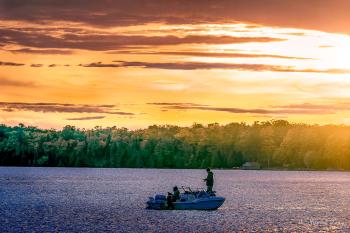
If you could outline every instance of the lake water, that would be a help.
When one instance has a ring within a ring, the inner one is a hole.
[[[218,195],[226,197],[224,205],[217,211],[167,211],[145,210],[145,202],[155,193],[166,193],[175,185],[181,186],[204,187],[205,170],[138,169],[61,168],[28,168],[0,167],[0,232],[99,232],[103,231],[120,232],[281,232],[313,232],[317,231],[334,232],[350,232],[350,173],[340,172],[257,171],[223,170],[214,170],[215,182],[214,188]]]

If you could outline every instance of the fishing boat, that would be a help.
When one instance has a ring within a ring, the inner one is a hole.
[[[216,196],[215,192],[207,192],[203,190],[199,190],[193,191],[189,188],[181,188],[185,191],[182,193],[180,193],[180,199],[176,200],[173,204],[175,210],[216,210],[224,203],[225,199],[224,197]],[[147,209],[153,209],[160,210],[169,209],[167,203],[167,199],[165,195],[157,194],[153,197],[149,197],[149,199],[147,202]]]

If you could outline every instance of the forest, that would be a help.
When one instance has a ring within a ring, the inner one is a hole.
[[[248,161],[260,163],[263,169],[281,169],[350,170],[350,126],[338,125],[313,125],[290,123],[284,120],[274,120],[263,122],[256,122],[250,125],[245,123],[233,123],[222,125],[216,123],[205,125],[195,123],[190,127],[182,127],[170,125],[153,125],[144,129],[130,130],[126,128],[110,127],[106,128],[98,127],[91,129],[80,129],[73,126],[66,126],[61,130],[49,130],[21,124],[13,127],[0,124],[0,166],[54,166],[77,167],[118,167],[141,168],[236,168]]]

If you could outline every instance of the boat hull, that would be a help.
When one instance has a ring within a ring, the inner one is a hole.
[[[215,210],[217,209],[224,203],[225,199],[226,198],[220,197],[212,197],[208,198],[203,198],[192,200],[194,201],[176,202],[174,203],[175,209],[180,210]]]
[[[215,210],[219,208],[224,203],[225,199],[226,198],[220,197],[206,197],[204,198],[198,198],[191,201],[178,201],[173,203],[175,208],[175,210]],[[167,209],[166,202],[160,202],[151,201],[147,202],[147,208],[150,209],[162,210]]]

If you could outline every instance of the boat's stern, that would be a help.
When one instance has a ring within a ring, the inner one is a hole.
[[[166,197],[163,195],[157,195],[153,198],[154,197],[149,197],[149,199],[146,203],[146,208],[149,209],[161,210],[166,208]]]

